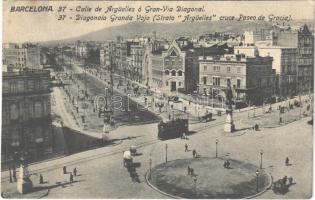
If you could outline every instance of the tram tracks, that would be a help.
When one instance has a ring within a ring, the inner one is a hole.
[[[64,166],[69,166],[86,162],[106,157],[122,153],[130,148],[130,145],[124,145],[124,146],[116,148],[113,150],[93,155],[83,155],[86,157],[82,158],[76,159],[69,161],[64,162],[55,164],[52,164],[52,166],[31,170],[30,171],[31,174],[35,174],[52,171],[57,169],[60,168],[60,169]],[[162,142],[164,142],[158,139],[152,139],[154,140],[149,140],[138,144],[136,148],[140,148],[148,146]],[[203,127],[199,127],[191,130],[192,131],[197,131],[197,132],[206,130],[207,129],[219,126],[224,124],[224,122],[219,122],[217,123],[208,125]],[[10,176],[2,176],[2,181],[4,180],[8,180]],[[58,159],[58,160],[66,158],[67,157],[65,157]],[[91,150],[89,151],[93,151],[95,150]]]

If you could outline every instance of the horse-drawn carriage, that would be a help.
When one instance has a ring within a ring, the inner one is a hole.
[[[199,119],[201,120],[199,121],[204,121],[208,122],[212,120],[212,113],[207,113]]]
[[[288,189],[287,185],[285,185],[282,179],[281,179],[277,180],[277,181],[273,183],[273,187],[272,188],[275,194],[276,193],[281,194],[285,194],[288,190]]]
[[[272,188],[274,192],[274,193],[279,194],[284,194],[288,192],[289,191],[289,187],[293,184],[293,178],[291,177],[287,178],[287,176],[283,177],[283,178],[278,180],[273,183]],[[287,181],[288,179],[288,183],[287,185]]]

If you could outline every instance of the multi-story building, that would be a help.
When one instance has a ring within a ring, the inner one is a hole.
[[[26,67],[30,68],[31,69],[42,69],[41,61],[40,48],[39,46],[31,44],[27,44],[26,47]]]
[[[243,54],[247,56],[255,56],[255,52],[258,51],[260,56],[268,56],[273,57],[272,67],[275,73],[274,75],[274,81],[275,85],[272,86],[274,94],[283,95],[288,95],[290,96],[296,94],[297,77],[297,73],[298,59],[297,60],[298,53],[298,49],[295,47],[290,47],[274,46],[268,42],[263,44],[263,42],[257,42],[255,46],[238,46],[234,47],[234,53],[239,54]]]
[[[3,65],[6,65],[8,68],[8,70],[18,69],[22,69],[26,67],[26,49],[21,46],[23,45],[19,44],[14,44],[10,43],[8,44],[4,44],[3,47]]]
[[[4,160],[10,158],[15,152],[26,151],[32,156],[36,157],[52,151],[52,138],[50,92],[51,94],[50,74],[48,70],[35,70],[25,69],[17,72],[3,72],[2,90],[3,94],[2,103],[2,148],[1,153]]]
[[[145,50],[145,44],[135,44],[130,46],[130,47],[131,67],[133,80],[140,83],[146,82],[143,76],[143,58]]]
[[[101,66],[106,68],[113,67],[114,70],[115,68],[116,49],[116,45],[114,41],[110,41],[106,43],[105,43],[102,48],[101,51],[103,50],[103,54],[101,59],[103,60],[103,64],[102,62]]]
[[[152,86],[155,87],[162,92],[168,93],[169,92],[184,91],[185,87],[185,51],[183,53],[175,40],[168,46],[161,47],[153,51],[150,57],[152,68]]]
[[[106,66],[105,62],[106,58],[105,59],[106,54],[106,50],[105,45],[101,45],[103,46],[100,48],[100,66],[104,68]]]
[[[198,90],[199,76],[199,57],[202,56],[221,56],[225,54],[233,53],[233,50],[226,45],[226,43],[225,43],[221,45],[217,44],[207,47],[200,46],[196,47],[188,45],[189,46],[182,46],[181,50],[186,52],[185,63],[185,91],[190,93]]]
[[[40,47],[36,45],[30,44],[17,44],[9,43],[3,45],[3,65],[7,66],[9,70],[17,70],[15,69],[21,70],[25,68],[26,67],[32,69],[42,69],[42,66],[40,60]]]
[[[200,75],[199,84],[199,94],[206,94],[221,93],[226,90],[228,81],[230,81],[232,87],[236,94],[236,99],[241,99],[248,102],[256,103],[260,103],[263,99],[267,97],[272,93],[271,88],[272,80],[269,80],[273,73],[272,64],[273,57],[262,57],[258,56],[252,57],[246,57],[240,54],[236,55],[226,55],[222,57],[200,57],[199,68]]]
[[[308,28],[307,25],[303,25],[298,32],[298,91],[301,92],[308,92],[313,91],[314,77],[314,37],[313,35]]]
[[[86,57],[88,52],[88,49],[85,43],[78,41],[76,44],[75,48],[76,56],[81,59]]]

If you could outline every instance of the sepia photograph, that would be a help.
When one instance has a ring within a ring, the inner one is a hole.
[[[2,90],[1,103],[1,198],[8,199],[220,199],[311,199],[313,195],[313,152],[314,62],[314,1],[295,0],[287,1],[221,1],[97,0],[2,0]]]

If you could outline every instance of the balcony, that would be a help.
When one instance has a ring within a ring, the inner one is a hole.
[[[48,94],[52,92],[52,89],[50,88],[46,89],[38,90],[27,91],[15,92],[3,92],[3,97],[11,97],[15,96],[13,97],[24,96],[30,96],[35,95]]]

